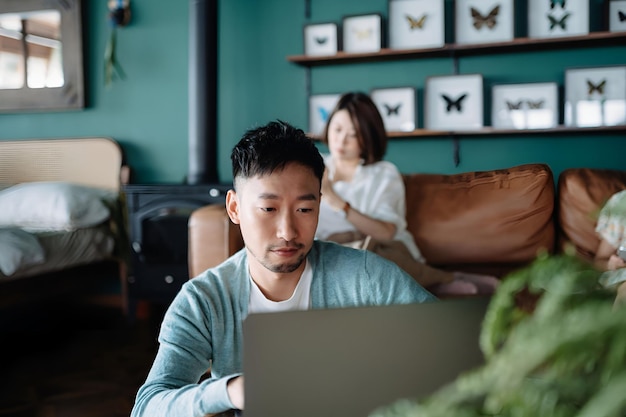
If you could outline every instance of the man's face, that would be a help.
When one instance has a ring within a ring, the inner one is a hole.
[[[229,191],[226,203],[229,216],[235,224],[239,224],[249,257],[250,273],[254,279],[285,274],[301,274],[306,256],[311,249],[318,221],[320,200],[320,182],[311,169],[296,163],[290,163],[281,171],[276,171],[269,175],[237,180],[237,192]]]

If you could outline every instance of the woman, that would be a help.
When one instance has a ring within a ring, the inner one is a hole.
[[[601,280],[601,284],[608,288],[616,289],[617,295],[615,303],[626,303],[626,260],[625,262],[626,254],[621,254],[621,248],[626,249],[626,189],[615,194],[609,199],[600,212],[596,227],[596,231],[599,235],[601,239],[595,258],[596,264],[599,268],[608,272],[602,275]]]
[[[371,250],[395,262],[421,284],[437,295],[492,293],[499,282],[493,277],[440,270],[427,266],[412,236],[406,227],[404,182],[395,164],[382,160],[386,152],[387,138],[382,118],[376,106],[367,94],[357,92],[343,94],[329,117],[321,139],[329,148],[329,154],[324,155],[326,169],[322,183],[322,201],[316,238],[330,240]]]

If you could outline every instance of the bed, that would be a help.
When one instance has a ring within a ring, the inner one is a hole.
[[[117,294],[121,308],[126,309],[127,236],[124,204],[120,186],[129,180],[129,168],[125,165],[121,146],[111,138],[100,137],[86,138],[19,140],[0,141],[0,308],[9,308],[80,291],[88,293],[112,278],[122,285]]]

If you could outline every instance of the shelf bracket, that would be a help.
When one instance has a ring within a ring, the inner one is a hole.
[[[453,148],[453,156],[454,166],[457,167],[460,165],[460,141],[458,137],[459,136],[454,135],[452,136]]]

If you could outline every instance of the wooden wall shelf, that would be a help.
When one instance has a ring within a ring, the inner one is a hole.
[[[626,134],[626,125],[589,127],[573,127],[560,125],[554,128],[532,129],[500,129],[487,126],[479,129],[471,130],[456,130],[446,131],[422,129],[417,129],[412,131],[400,132],[387,132],[388,139],[401,139],[425,137],[455,137],[462,136],[466,137],[477,136],[508,136],[523,135],[527,136],[532,135],[579,135],[599,133],[604,134]],[[315,140],[320,140],[319,136],[308,134]]]
[[[502,136],[525,135],[558,135],[565,134],[569,135],[592,134],[596,133],[609,134],[626,134],[626,125],[612,126],[586,127],[573,127],[561,125],[553,128],[535,129],[500,129],[487,126],[476,130],[444,131],[421,129],[405,132],[388,132],[388,137],[397,139],[402,138],[452,136]]]
[[[517,38],[512,41],[504,42],[466,45],[462,44],[448,44],[439,48],[400,50],[385,48],[375,53],[346,53],[341,51],[334,55],[321,57],[317,56],[295,55],[287,56],[287,60],[298,65],[309,67],[340,64],[402,60],[429,57],[455,57],[506,52],[535,51],[558,48],[573,48],[599,46],[626,45],[626,32],[592,32],[587,35],[569,37],[536,39],[532,38]]]

